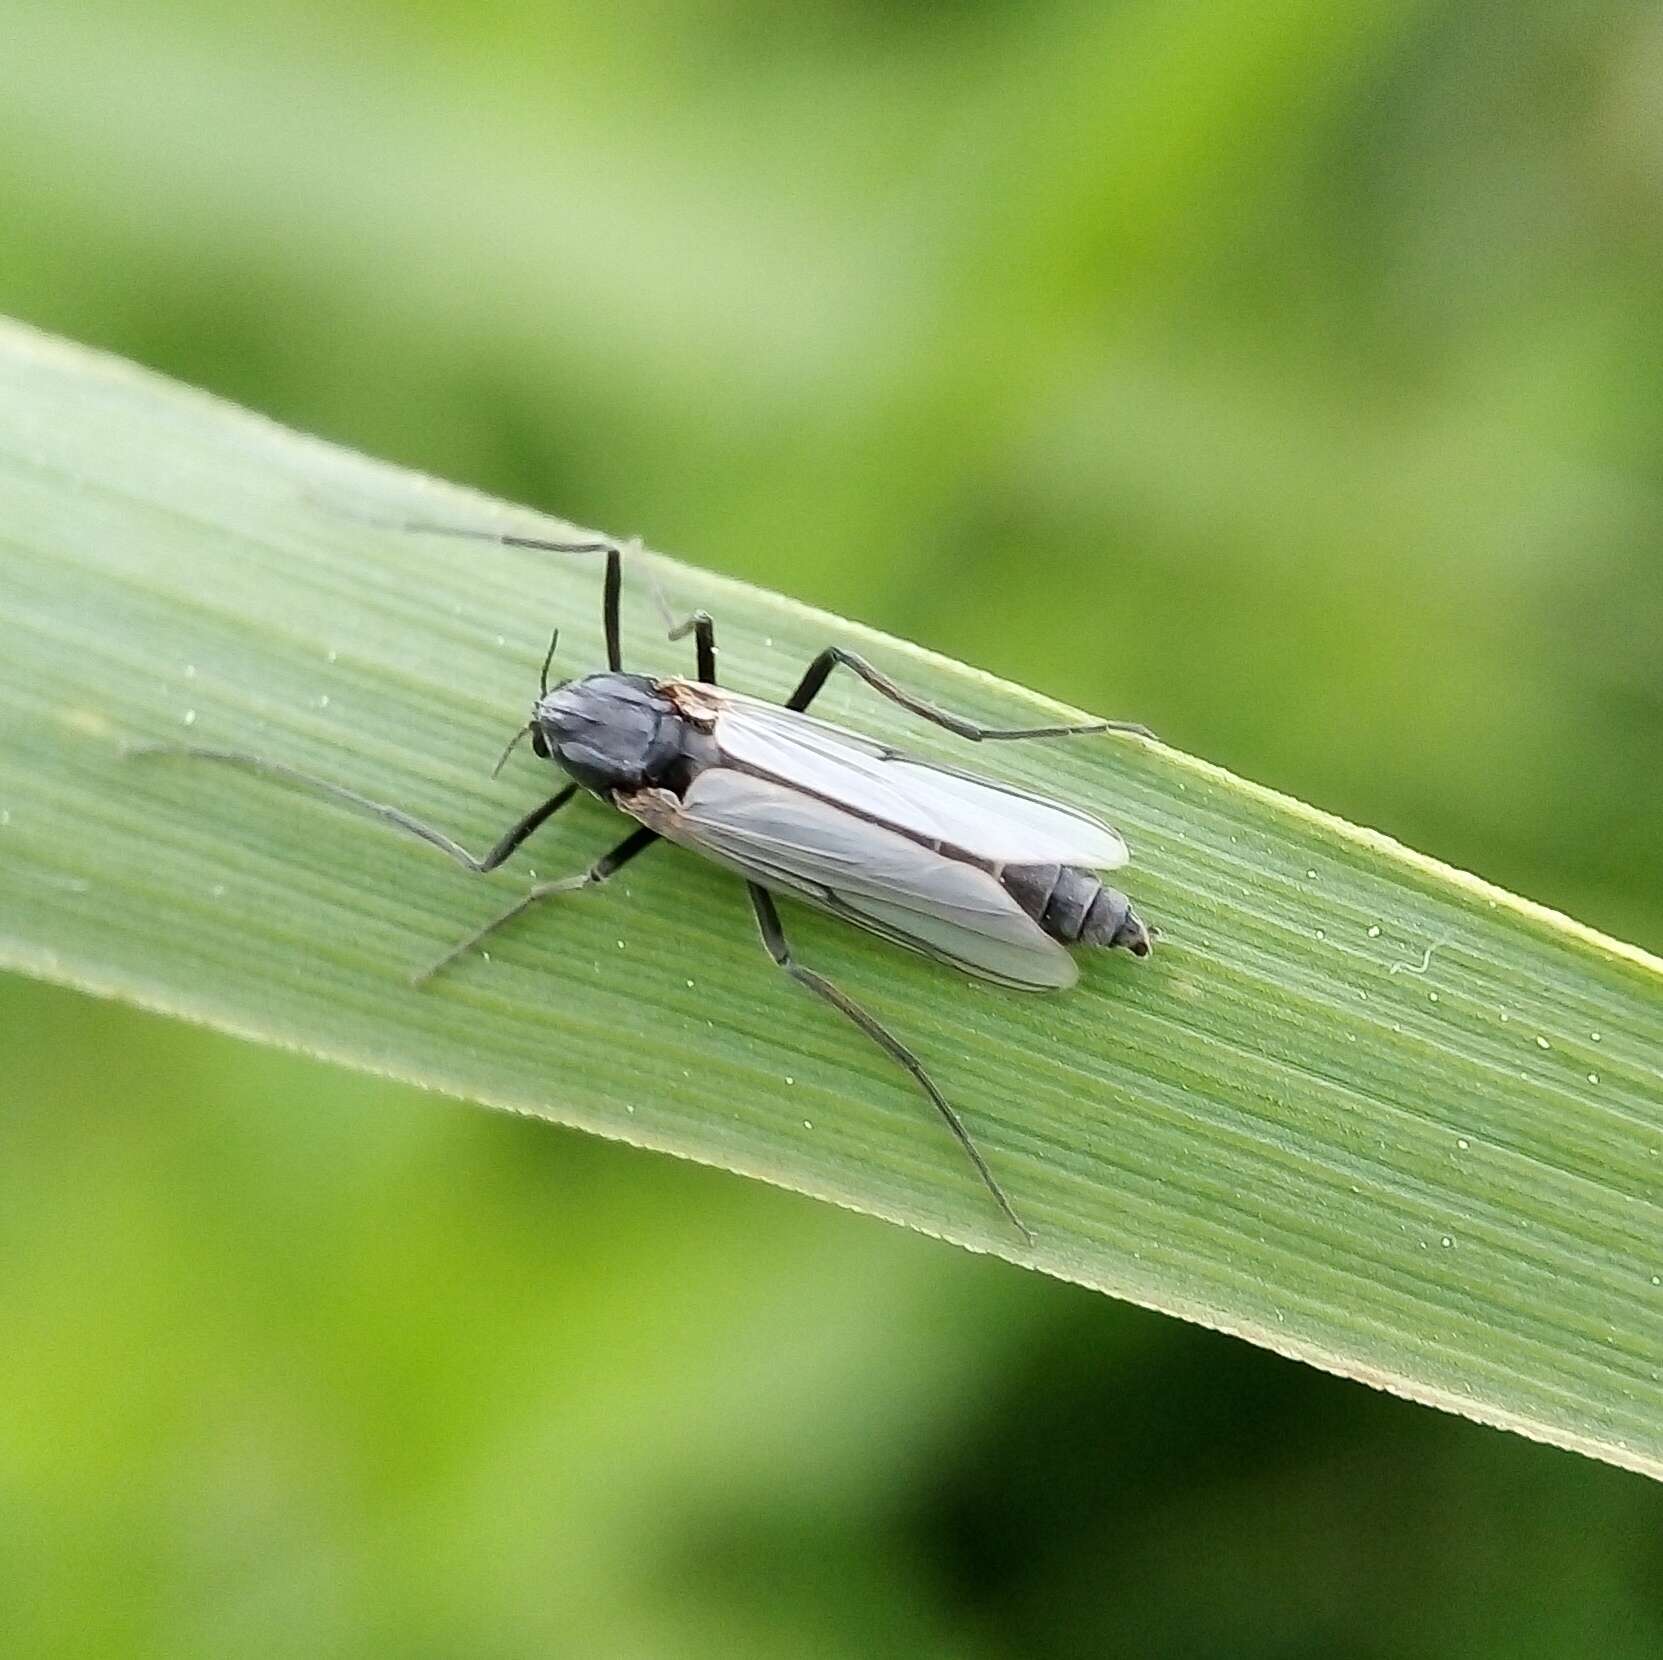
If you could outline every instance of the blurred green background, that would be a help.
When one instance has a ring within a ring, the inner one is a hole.
[[[0,0],[0,310],[112,349],[344,442],[600,525],[874,623],[1164,736],[1653,948],[1663,948],[1663,12],[1609,0],[1433,5],[1397,0],[794,6],[687,0],[612,9],[446,0]],[[1663,1497],[1647,1482],[1348,1386],[1217,1337],[737,1180],[368,1082],[13,980],[0,985],[0,1638],[8,1655],[795,1655],[1654,1656],[1663,1651]]]

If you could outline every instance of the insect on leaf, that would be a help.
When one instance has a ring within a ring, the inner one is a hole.
[[[786,900],[794,949],[902,1033],[937,1074],[1036,1239],[1016,1238],[909,1080],[769,965],[732,874],[677,848],[658,850],[608,889],[552,903],[422,992],[408,975],[520,891],[512,868],[483,879],[334,805],[232,770],[122,761],[122,744],[169,738],[255,749],[408,810],[480,850],[546,789],[547,768],[522,749],[493,784],[488,768],[528,709],[550,626],[561,625],[561,665],[602,664],[596,562],[387,532],[372,517],[568,532],[570,528],[327,447],[126,366],[10,326],[0,331],[0,965],[497,1106],[518,1109],[823,1196],[1195,1321],[1423,1401],[1656,1475],[1663,1467],[1663,967],[1655,958],[1184,755],[1122,737],[976,748],[973,767],[1015,788],[1061,798],[1121,829],[1134,857],[1119,880],[1163,937],[1149,962],[1097,952],[1072,990],[1038,997],[976,982]],[[770,594],[667,563],[659,573],[678,610],[702,605],[719,620],[725,682],[776,701],[828,641],[863,649],[922,697],[994,724],[1078,718],[1032,694]],[[827,695],[830,716],[934,763],[965,766],[968,747],[851,684]],[[618,836],[617,815],[582,801],[537,832],[537,875],[578,870]],[[634,664],[667,675],[693,672],[638,580],[626,584],[623,637]]]

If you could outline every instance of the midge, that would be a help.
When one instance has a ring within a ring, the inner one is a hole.
[[[1078,970],[1065,945],[1122,947],[1140,958],[1150,954],[1150,935],[1127,899],[1096,875],[1128,863],[1128,848],[1118,832],[1082,810],[916,758],[804,714],[838,665],[913,714],[971,741],[1015,740],[1148,730],[1125,721],[994,730],[949,713],[907,692],[858,655],[834,646],[819,653],[782,707],[718,688],[713,620],[700,611],[670,629],[671,640],[695,636],[697,679],[659,678],[624,671],[620,640],[621,547],[609,541],[565,542],[431,525],[403,527],[547,551],[603,554],[607,671],[549,683],[557,634],[544,661],[538,698],[502,759],[528,734],[536,756],[555,763],[572,779],[512,825],[485,855],[476,857],[437,829],[354,791],[250,753],[197,746],[145,745],[142,752],[191,756],[243,766],[342,802],[422,839],[476,873],[497,869],[582,787],[638,823],[631,833],[581,873],[539,883],[415,977],[422,982],[541,900],[599,885],[661,838],[690,848],[744,878],[764,946],[777,965],[838,1010],[915,1079],[958,1140],[1007,1218],[1031,1239],[961,1119],[911,1050],[834,984],[792,957],[773,895],[787,894],[983,979],[1030,991],[1072,986]]]

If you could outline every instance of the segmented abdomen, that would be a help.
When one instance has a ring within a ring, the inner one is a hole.
[[[1041,865],[1006,865],[999,873],[1000,882],[1029,916],[1050,936],[1067,945],[1121,946],[1141,956],[1149,952],[1148,934],[1124,894],[1107,886],[1092,872],[1077,867],[1045,864]]]

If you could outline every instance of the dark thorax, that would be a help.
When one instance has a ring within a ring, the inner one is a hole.
[[[567,771],[579,784],[604,799],[650,787],[684,788],[690,729],[672,701],[649,676],[604,672],[561,683],[539,698],[533,716],[535,749]]]

